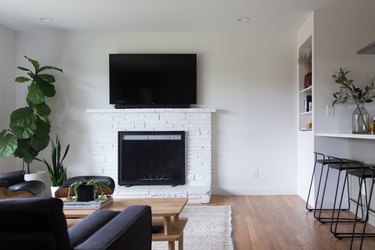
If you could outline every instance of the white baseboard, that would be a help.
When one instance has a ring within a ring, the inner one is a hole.
[[[214,188],[213,189],[213,195],[295,195],[298,193],[297,192],[296,188],[288,187],[218,187]]]

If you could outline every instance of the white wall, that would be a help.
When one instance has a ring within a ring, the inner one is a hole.
[[[26,54],[39,60],[44,64],[50,64],[64,69],[64,74],[59,74],[57,81],[57,96],[49,101],[53,111],[52,118],[54,129],[53,133],[59,132],[63,143],[71,143],[71,149],[67,161],[67,165],[72,175],[83,174],[90,172],[90,153],[86,142],[90,135],[86,132],[88,116],[86,109],[110,107],[108,103],[108,53],[149,53],[180,53],[189,52],[198,54],[198,105],[217,109],[213,119],[213,180],[215,193],[255,194],[269,194],[296,193],[296,102],[295,82],[296,68],[296,37],[294,33],[279,32],[275,33],[262,32],[252,33],[216,33],[212,32],[200,33],[50,33],[19,32],[17,42],[17,63],[23,62],[22,55]],[[259,169],[259,179],[252,179],[253,171]],[[19,95],[17,103],[22,103],[24,96]],[[50,153],[46,149],[45,156]],[[24,91],[19,88],[18,93]]]
[[[375,2],[372,0],[366,0],[352,1],[348,0],[339,4],[323,10],[315,12],[315,19],[315,92],[315,131],[319,133],[326,132],[351,133],[351,115],[354,109],[354,104],[340,104],[335,106],[335,115],[331,116],[325,116],[325,105],[331,105],[333,100],[332,93],[338,90],[337,85],[332,80],[331,75],[337,73],[340,67],[351,71],[349,77],[354,80],[356,85],[362,86],[375,80],[375,55],[361,55],[355,54],[358,50],[371,42],[375,41],[375,28],[374,30],[375,17],[374,13],[375,7]],[[375,142],[371,140],[320,138],[316,136],[316,145],[315,150],[329,154],[363,161],[367,163],[375,164]],[[365,105],[371,117],[375,115],[375,103],[370,103]],[[357,197],[358,193],[357,188],[357,183],[353,181],[351,192],[353,197]],[[370,222],[375,223],[375,215],[370,216]],[[371,207],[375,208],[375,202]]]
[[[375,41],[375,31],[374,27],[375,19],[373,12],[375,8],[375,2],[371,0],[362,0],[353,2],[348,0],[336,6],[315,12],[315,30],[316,34],[315,41],[315,93],[316,97],[315,110],[315,116],[316,132],[332,132],[351,133],[351,115],[354,109],[354,104],[341,104],[335,105],[335,114],[332,116],[325,116],[325,105],[331,105],[333,100],[332,93],[338,90],[337,84],[332,81],[331,75],[337,73],[340,67],[351,71],[348,76],[354,80],[356,85],[361,86],[366,85],[375,80],[375,55],[361,55],[355,54],[358,50],[371,42]],[[363,149],[358,149],[358,145],[365,145],[363,141],[346,140],[342,142],[340,147],[330,148],[325,147],[325,150],[330,150],[331,154],[357,158],[370,162],[375,163],[375,159],[373,153],[369,153],[365,159],[362,152],[373,151],[374,147],[363,146]],[[370,116],[375,116],[375,102],[366,104],[366,108],[369,112]],[[328,144],[330,139],[318,138],[318,150]]]
[[[340,67],[351,71],[349,77],[355,80],[355,84],[361,86],[369,84],[371,80],[375,80],[375,55],[356,55],[357,49],[358,50],[371,42],[375,41],[375,31],[374,27],[375,17],[373,13],[375,6],[374,0],[366,0],[352,1],[348,0],[337,5],[316,12],[315,21],[315,85],[315,93],[317,98],[315,106],[315,124],[316,132],[346,132],[351,133],[351,115],[354,109],[354,104],[341,104],[335,105],[335,116],[325,116],[325,105],[331,105],[333,100],[332,93],[338,90],[338,85],[332,81],[332,74],[336,74]],[[375,102],[365,106],[371,115],[375,116]]]
[[[14,109],[16,103],[15,99],[16,95],[16,88],[15,90],[16,83],[14,82],[15,72],[15,61],[16,45],[15,47],[16,39],[16,32],[0,25],[0,92],[0,130],[9,128],[10,114]],[[0,173],[9,171],[14,170],[16,166],[14,157],[9,157],[7,158],[0,158]]]

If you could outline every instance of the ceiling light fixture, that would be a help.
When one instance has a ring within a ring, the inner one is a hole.
[[[244,16],[245,17],[241,17],[236,20],[239,22],[246,22],[250,21],[250,17]]]
[[[41,17],[40,16],[39,21],[44,22],[51,22],[54,20],[52,18],[48,17]]]

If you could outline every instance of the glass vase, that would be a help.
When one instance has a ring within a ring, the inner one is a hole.
[[[359,108],[357,107],[354,111],[352,115],[352,133],[355,134],[368,134],[369,132],[369,114],[365,108],[363,107]]]

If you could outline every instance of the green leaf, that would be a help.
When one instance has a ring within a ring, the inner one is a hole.
[[[18,66],[17,68],[23,71],[33,72],[31,70],[24,67],[22,67]]]
[[[27,98],[30,102],[31,104],[36,105],[43,103],[45,100],[45,96],[43,92],[39,86],[37,84],[33,83],[28,88],[28,93]]]
[[[40,104],[33,107],[36,109],[37,114],[38,114],[43,117],[46,117],[50,115],[51,111],[50,107],[44,102]]]
[[[32,79],[30,79],[26,77],[20,76],[22,77],[16,77],[15,80],[16,82],[21,83],[27,82],[31,80]]]
[[[35,133],[36,129],[36,125],[34,124],[31,125],[26,127],[11,126],[11,130],[14,135],[19,139],[26,139],[33,135]]]
[[[31,137],[31,147],[36,151],[40,151],[47,147],[49,143],[50,138],[49,135],[47,135],[42,137],[36,136]]]
[[[28,126],[35,123],[37,119],[36,115],[34,113],[33,109],[29,107],[24,107],[26,108],[20,108],[12,112],[10,118],[10,125],[13,126],[17,126],[21,127],[24,126]]]
[[[53,75],[47,74],[39,74],[38,77],[50,83],[54,83],[55,81],[55,77]]]
[[[44,66],[40,68],[39,71],[40,72],[48,69],[55,70],[62,72],[63,72],[63,70],[59,68],[50,66]]]
[[[43,80],[38,80],[37,83],[39,87],[43,92],[44,95],[48,97],[52,97],[55,96],[56,92],[55,87],[54,85],[47,82]]]
[[[30,139],[19,139],[18,141],[18,145],[17,149],[15,153],[15,156],[21,158],[26,163],[31,163],[35,158],[38,154],[30,145]]]
[[[39,72],[38,71],[40,67],[40,66],[39,62],[30,58],[26,56],[23,56],[28,59],[28,61],[32,63],[35,69],[35,72]]]
[[[49,123],[45,121],[41,120],[43,119],[38,118],[36,122],[36,125],[37,129],[35,133],[35,135],[39,137],[48,136],[50,132],[50,127],[51,127]]]
[[[21,108],[16,110],[11,113],[11,118],[10,127],[12,132],[17,138],[22,139],[26,139],[28,138],[35,133],[36,129],[37,129],[36,124],[37,117],[34,113],[33,109],[27,107],[25,108]]]
[[[0,132],[0,156],[5,157],[6,157],[10,156],[14,154],[17,148],[18,142],[17,144],[17,139],[13,134],[6,130],[4,130]]]

